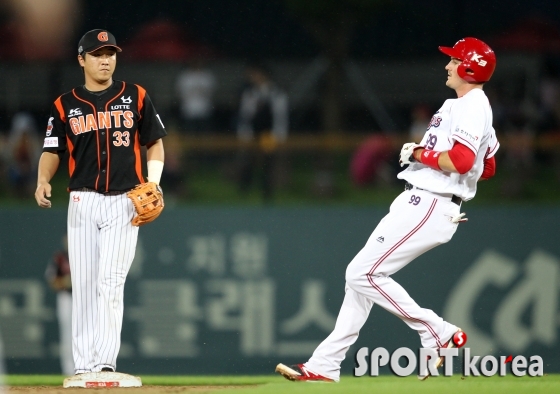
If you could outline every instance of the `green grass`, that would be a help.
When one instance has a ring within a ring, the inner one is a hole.
[[[147,385],[178,386],[188,386],[192,385],[196,386],[207,385],[226,385],[231,386],[262,385],[272,383],[278,381],[278,376],[271,375],[269,376],[142,376],[142,382]]]
[[[449,378],[432,378],[422,382],[418,381],[416,377],[400,378],[390,376],[373,378],[365,377],[361,378],[345,377],[339,384],[319,383],[311,383],[277,382],[250,388],[221,390],[220,393],[255,394],[265,394],[288,393],[292,394],[309,393],[333,394],[337,393],[366,394],[404,393],[423,394],[448,393],[458,394],[515,393],[560,393],[560,375],[548,376],[540,378],[495,377],[491,378],[468,378],[462,379],[458,376]]]
[[[443,377],[431,378],[423,382],[418,381],[415,377],[400,378],[392,376],[370,377],[356,378],[344,375],[340,383],[310,383],[288,382],[281,377],[273,375],[259,376],[142,376],[143,384],[147,386],[152,385],[160,386],[164,385],[183,386],[255,386],[230,389],[221,389],[216,393],[227,394],[271,394],[288,393],[292,394],[309,393],[333,394],[338,393],[364,394],[405,393],[423,394],[450,393],[464,394],[471,393],[481,394],[492,393],[560,393],[560,374],[548,374],[542,377],[525,377],[519,378],[512,376],[487,378],[483,377],[463,377],[459,375],[447,378]],[[63,377],[50,375],[10,375],[6,377],[6,384],[13,386],[61,386]]]

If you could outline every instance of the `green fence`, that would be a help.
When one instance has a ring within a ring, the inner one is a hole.
[[[315,347],[331,331],[343,297],[345,267],[364,244],[377,223],[385,213],[385,209],[283,208],[196,209],[167,209],[156,222],[141,228],[137,253],[125,288],[125,315],[118,369],[133,373],[169,374],[212,373],[271,373],[278,362],[306,361]],[[560,271],[560,243],[558,238],[559,208],[470,209],[464,204],[470,221],[461,225],[452,241],[423,255],[394,276],[422,306],[434,310],[466,331],[473,354],[543,356],[546,372],[560,372],[560,343],[558,339]],[[8,373],[52,373],[59,372],[55,296],[44,280],[45,265],[60,245],[66,222],[66,210],[41,210],[37,209],[1,209],[3,225],[0,229],[0,331],[3,336]],[[363,346],[393,349],[403,346],[419,348],[418,336],[398,319],[380,308],[374,307],[356,345],[351,348],[343,365],[343,372],[351,374],[356,350]]]

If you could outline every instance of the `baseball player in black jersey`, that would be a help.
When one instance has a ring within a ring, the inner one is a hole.
[[[83,70],[86,83],[62,95],[55,100],[49,119],[38,171],[38,184],[35,196],[39,207],[50,208],[51,187],[49,183],[56,171],[65,151],[69,151],[69,172],[68,247],[72,278],[73,298],[72,323],[75,376],[66,380],[64,387],[88,387],[113,385],[126,386],[141,386],[139,378],[115,372],[122,328],[124,283],[135,253],[138,231],[131,223],[135,210],[126,192],[147,181],[159,184],[163,168],[164,154],[162,139],[166,134],[165,128],[148,95],[142,87],[113,79],[117,52],[121,52],[113,35],[105,30],[97,29],[86,33],[79,42],[78,61]],[[143,177],[141,148],[147,146],[147,159],[148,181]]]

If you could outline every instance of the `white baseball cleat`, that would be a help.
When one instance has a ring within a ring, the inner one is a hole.
[[[307,369],[303,364],[299,364],[293,365],[289,367],[281,363],[276,366],[275,372],[279,373],[287,379],[293,381],[318,382],[336,382],[332,379],[324,376],[313,372]]]
[[[117,372],[92,372],[88,373],[78,374],[64,380],[63,385],[64,388],[71,388],[75,387],[84,388],[100,388],[123,387],[142,387],[141,377],[139,377]]]

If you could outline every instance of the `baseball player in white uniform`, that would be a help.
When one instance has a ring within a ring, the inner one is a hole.
[[[462,347],[466,342],[466,334],[459,328],[443,319],[431,310],[420,307],[411,297],[391,276],[423,253],[450,240],[457,229],[458,223],[467,220],[460,211],[461,203],[474,198],[478,180],[491,178],[495,172],[494,156],[499,146],[492,124],[492,111],[488,100],[482,89],[493,73],[496,63],[494,52],[483,41],[469,37],[457,42],[454,47],[439,47],[440,51],[452,58],[446,66],[448,76],[446,85],[457,92],[457,99],[448,99],[432,118],[421,142],[404,144],[400,154],[400,164],[409,166],[397,176],[406,181],[405,190],[392,203],[389,212],[379,223],[363,248],[348,265],[346,273],[345,297],[333,331],[317,348],[307,363],[288,366],[280,363],[275,370],[291,381],[338,381],[340,377],[340,366],[348,349],[357,339],[360,330],[366,321],[373,305],[377,304],[398,317],[419,334],[422,348]],[[443,357],[438,357],[436,367],[443,365]],[[427,375],[418,377],[424,379]]]

